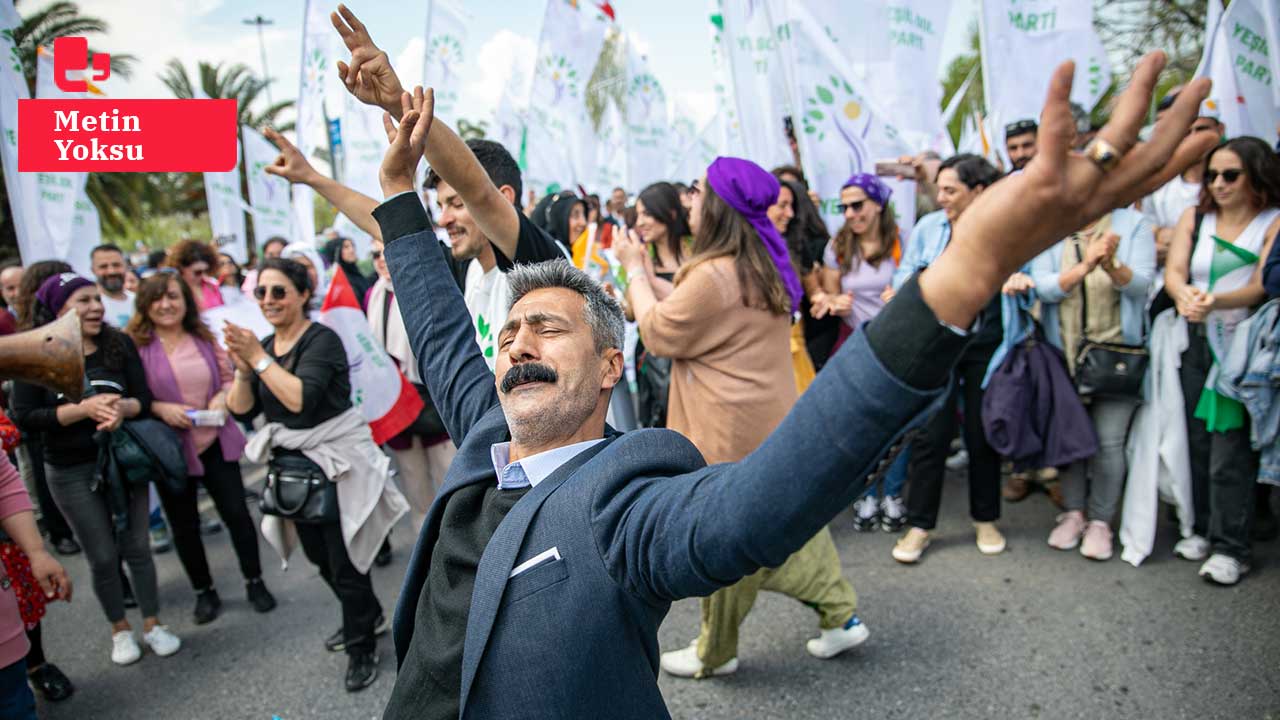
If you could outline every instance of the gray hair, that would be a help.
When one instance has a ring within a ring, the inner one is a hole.
[[[536,290],[556,288],[565,288],[582,296],[584,300],[584,319],[592,331],[596,353],[603,353],[607,348],[623,349],[624,317],[620,304],[604,290],[600,284],[565,260],[560,259],[531,264],[518,265],[506,274],[512,295],[512,306],[527,294]]]

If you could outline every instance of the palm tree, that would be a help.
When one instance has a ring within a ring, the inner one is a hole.
[[[23,22],[13,32],[14,43],[22,61],[29,92],[34,94],[36,77],[36,55],[38,47],[52,48],[55,38],[69,36],[85,36],[109,33],[109,24],[96,17],[82,15],[77,4],[59,0],[23,18]],[[130,54],[115,53],[111,54],[111,72],[129,79],[136,57]],[[97,52],[90,48],[91,55]]]
[[[258,128],[268,125],[279,131],[293,130],[294,122],[280,123],[280,114],[296,105],[292,99],[270,104],[256,113],[253,106],[266,101],[266,89],[271,81],[257,76],[245,64],[235,64],[198,62],[194,79],[182,62],[176,58],[169,60],[159,78],[177,98],[195,98],[197,88],[207,97],[237,100],[238,124]],[[202,176],[195,173],[171,173],[173,185],[171,190],[181,198],[189,198],[191,203],[175,211],[207,212],[207,200],[204,193]],[[248,197],[248,179],[245,167],[240,165],[241,197]],[[251,248],[254,242],[252,224],[245,225]]]
[[[279,131],[292,129],[293,123],[279,124],[279,115],[295,105],[294,101],[286,100],[270,105],[255,113],[253,107],[259,99],[265,100],[267,87],[271,81],[258,77],[247,66],[238,63],[228,66],[224,63],[212,64],[202,61],[197,63],[196,84],[181,61],[176,58],[169,60],[159,78],[177,98],[194,98],[197,86],[208,98],[236,99],[238,103],[238,123],[256,128],[267,124]]]

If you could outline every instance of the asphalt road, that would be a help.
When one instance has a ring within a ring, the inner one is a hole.
[[[831,661],[808,657],[802,642],[817,633],[814,613],[785,597],[763,594],[743,627],[738,674],[702,682],[661,677],[660,686],[674,718],[1168,718],[1280,719],[1280,542],[1259,545],[1255,572],[1235,588],[1214,588],[1195,576],[1196,565],[1171,556],[1174,527],[1162,523],[1154,555],[1138,570],[1116,559],[1102,564],[1048,548],[1044,541],[1056,512],[1042,494],[1004,509],[1009,550],[1000,557],[982,557],[973,545],[962,482],[948,481],[939,533],[920,566],[902,567],[890,558],[893,535],[852,531],[847,512],[832,525],[845,570],[860,595],[860,614],[872,633],[866,645]],[[82,555],[63,559],[78,586],[74,604],[53,606],[45,622],[46,652],[78,685],[74,697],[57,705],[41,704],[42,717],[54,720],[378,718],[390,693],[395,665],[388,638],[381,644],[381,678],[362,694],[347,694],[341,686],[346,657],[323,651],[322,639],[341,623],[337,602],[300,553],[284,573],[269,547],[261,544],[268,584],[281,604],[273,613],[258,616],[247,604],[226,532],[205,540],[225,610],[215,623],[197,627],[189,620],[194,596],[173,552],[158,557],[164,621],[185,641],[181,652],[167,659],[148,654],[125,669],[110,664],[109,630],[96,602]],[[390,613],[412,542],[407,525],[394,532],[395,562],[374,573],[375,586]],[[677,602],[659,635],[664,650],[684,646],[697,632],[698,602]],[[511,717],[543,717],[528,708]]]

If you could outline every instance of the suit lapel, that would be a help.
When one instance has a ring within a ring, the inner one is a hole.
[[[459,717],[465,716],[466,702],[481,658],[491,632],[507,581],[531,521],[544,501],[569,477],[609,444],[617,435],[613,435],[576,455],[521,498],[498,526],[483,553],[478,567],[468,619],[464,645]]]

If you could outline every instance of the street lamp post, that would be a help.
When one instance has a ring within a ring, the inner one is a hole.
[[[271,92],[270,79],[267,67],[267,60],[263,35],[263,26],[272,25],[273,21],[260,15],[258,15],[251,19],[244,19],[243,24],[256,26],[260,48],[263,78],[266,85],[266,89],[269,105],[274,105]]]

